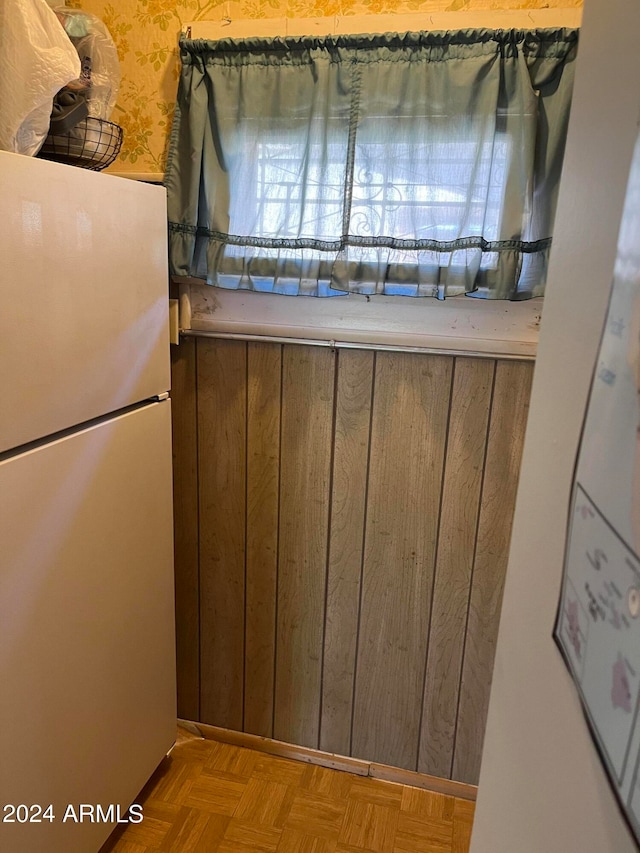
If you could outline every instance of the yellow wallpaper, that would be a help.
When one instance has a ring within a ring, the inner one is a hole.
[[[116,43],[121,62],[122,82],[117,104],[111,119],[124,127],[124,142],[120,157],[111,168],[123,172],[159,173],[164,171],[167,142],[176,95],[179,65],[177,43],[182,24],[190,21],[220,19],[224,14],[234,19],[322,17],[338,15],[462,11],[562,8],[582,6],[582,0],[457,0],[68,0],[67,5],[95,14],[106,24]]]

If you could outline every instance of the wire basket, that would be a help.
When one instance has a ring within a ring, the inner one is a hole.
[[[41,158],[97,171],[104,169],[116,159],[122,145],[123,137],[122,128],[116,124],[92,117],[87,117],[64,134],[48,134],[38,156]]]

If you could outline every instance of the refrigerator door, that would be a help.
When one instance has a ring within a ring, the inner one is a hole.
[[[165,192],[163,188],[0,151],[0,394],[0,452],[15,447],[165,392],[170,386]]]
[[[36,810],[28,813],[42,822],[0,823],[0,850],[16,853],[96,853],[116,823],[63,820],[68,807],[120,805],[122,816],[175,739],[175,677],[170,428],[170,401],[153,403],[0,462],[0,623],[3,627],[0,648],[0,805],[52,807],[52,822]]]

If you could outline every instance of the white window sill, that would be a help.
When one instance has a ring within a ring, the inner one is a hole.
[[[543,300],[537,299],[521,302],[494,301],[464,297],[457,297],[444,300],[378,296],[370,299],[355,294],[334,298],[292,297],[216,288],[199,283],[180,283],[181,328],[192,333],[222,336],[292,340],[343,346],[360,346],[527,359],[535,358]]]

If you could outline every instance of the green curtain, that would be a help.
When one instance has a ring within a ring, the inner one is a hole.
[[[462,294],[515,300],[543,294],[570,105],[578,32],[569,29],[492,31],[484,29],[451,32],[209,41],[183,39],[180,43],[182,67],[167,170],[171,274],[196,277],[221,287],[318,296],[350,292],[443,297]]]

